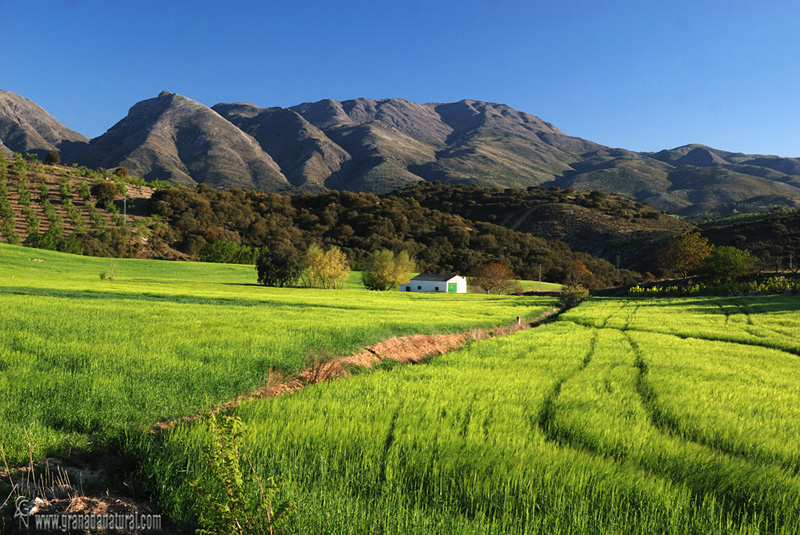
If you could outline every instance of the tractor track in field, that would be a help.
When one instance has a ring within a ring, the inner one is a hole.
[[[591,361],[594,354],[598,336],[597,330],[595,330],[590,346],[580,365],[571,373],[556,382],[545,398],[538,415],[535,419],[535,426],[539,428],[544,434],[546,439],[557,443],[574,447],[569,441],[569,438],[564,436],[555,428],[554,423],[556,409],[555,405],[563,386],[566,382],[585,370]],[[566,440],[566,444],[562,441]]]
[[[736,448],[728,447],[723,443],[708,440],[689,429],[683,428],[676,419],[665,409],[659,405],[657,394],[648,380],[649,368],[643,357],[644,353],[638,345],[627,333],[623,333],[635,356],[634,366],[638,371],[636,383],[636,390],[647,413],[651,424],[660,432],[679,440],[689,442],[727,456],[738,458],[749,463],[758,462],[772,464],[780,467],[792,476],[800,475],[800,465],[778,457],[748,454]]]
[[[563,312],[564,308],[550,308],[532,320],[508,326],[485,329],[475,329],[453,334],[413,335],[391,338],[365,348],[353,355],[331,359],[309,358],[309,364],[298,376],[289,378],[277,373],[272,373],[265,387],[223,403],[212,411],[168,421],[160,422],[150,427],[150,433],[158,433],[166,431],[178,424],[191,424],[209,415],[233,409],[246,400],[290,394],[318,382],[337,380],[351,375],[350,370],[355,367],[369,368],[388,360],[412,364],[423,363],[435,357],[460,349],[469,343],[512,334],[552,322]],[[72,485],[61,489],[71,497],[65,500],[55,499],[47,501],[44,511],[61,514],[67,507],[75,513],[150,511],[149,504],[136,502],[124,497],[120,498],[101,490],[88,494]],[[385,438],[378,484],[384,484],[386,476],[386,464],[394,439],[394,428],[402,407],[398,407],[394,412]],[[94,458],[91,465],[93,476],[87,480],[93,484],[101,483],[106,472],[105,460]],[[36,470],[48,471],[62,466],[62,461],[56,458],[49,458],[36,464]],[[33,472],[33,467],[10,471],[0,467],[0,479],[14,481],[12,474],[20,471],[24,475],[28,469]],[[83,484],[85,475],[91,473],[87,462],[80,467],[71,467]]]
[[[681,333],[667,332],[654,329],[645,329],[638,327],[634,328],[628,327],[628,328],[610,326],[602,328],[614,329],[622,332],[629,331],[657,334],[679,338],[685,340],[695,340],[725,343],[729,344],[769,349],[791,355],[796,357],[800,357],[800,349],[796,350],[791,348],[777,347],[764,343],[758,343],[758,341],[752,341],[732,340],[707,336],[702,336],[690,335]],[[593,327],[591,324],[570,319],[569,320],[573,323],[586,327]],[[752,333],[748,332],[752,336],[759,336]],[[780,334],[785,338],[786,334]]]

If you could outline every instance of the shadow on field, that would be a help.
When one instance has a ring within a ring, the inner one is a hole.
[[[295,301],[274,300],[259,298],[251,299],[247,297],[235,298],[197,297],[186,295],[170,295],[113,291],[75,290],[45,289],[33,288],[0,288],[0,295],[12,295],[46,297],[75,300],[125,300],[166,303],[242,307],[260,307],[267,306],[280,307],[330,309],[340,310],[345,309],[350,310],[359,309],[357,305],[348,304],[347,306],[341,305],[314,303],[299,303]]]
[[[800,311],[800,295],[793,296],[779,295],[766,295],[764,296],[740,296],[690,297],[657,297],[631,298],[640,306],[652,306],[660,308],[679,308],[688,312],[693,312],[716,314],[720,314],[720,307],[733,305],[742,307],[750,314]]]

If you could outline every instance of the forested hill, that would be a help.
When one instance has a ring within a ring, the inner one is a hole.
[[[0,241],[99,256],[157,258],[210,259],[207,249],[241,250],[239,260],[251,258],[254,250],[286,241],[301,251],[312,243],[340,246],[354,265],[375,249],[406,250],[415,257],[421,271],[453,271],[465,274],[480,263],[499,262],[509,266],[522,278],[538,278],[540,265],[546,281],[564,282],[569,263],[583,262],[593,274],[596,285],[610,285],[617,280],[616,270],[609,262],[586,253],[574,252],[564,242],[548,240],[488,222],[479,222],[421,205],[416,199],[404,195],[379,197],[373,194],[330,191],[316,194],[291,195],[235,189],[225,192],[202,185],[195,189],[172,187],[166,183],[155,183],[155,192],[141,179],[104,171],[44,164],[0,155]],[[632,281],[640,275],[622,269],[621,280]]]
[[[469,273],[478,263],[499,262],[509,266],[520,278],[537,279],[541,267],[545,280],[559,282],[566,280],[568,264],[580,260],[593,273],[596,284],[603,286],[614,284],[617,276],[614,266],[605,260],[586,253],[574,252],[564,242],[548,240],[487,222],[474,222],[463,217],[422,206],[415,198],[398,196],[379,197],[373,194],[332,191],[318,194],[288,195],[241,190],[221,191],[200,185],[196,190],[174,188],[155,191],[150,202],[152,214],[168,223],[168,232],[162,235],[171,246],[192,255],[198,255],[206,244],[221,240],[251,247],[287,242],[301,250],[313,242],[326,246],[337,245],[356,264],[370,252],[379,249],[406,250],[415,257],[419,271]],[[639,274],[623,269],[620,276],[627,281],[638,279]]]
[[[473,220],[490,222],[552,241],[564,241],[574,250],[590,253],[616,264],[618,254],[621,266],[640,271],[653,271],[654,252],[670,237],[695,228],[693,224],[667,213],[626,197],[601,191],[562,190],[556,187],[530,187],[526,189],[506,188],[484,188],[476,186],[448,185],[436,182],[412,184],[396,191],[393,196],[415,199],[421,206],[437,209]]]
[[[800,210],[789,210],[777,209],[766,213],[745,215],[706,222],[699,225],[703,233],[714,245],[728,245],[748,250],[759,258],[761,270],[779,272],[786,270],[800,272]]]

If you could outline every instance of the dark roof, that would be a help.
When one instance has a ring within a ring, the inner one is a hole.
[[[449,280],[455,277],[457,275],[447,274],[438,274],[422,273],[414,277],[410,280],[423,281],[429,281],[444,282]]]

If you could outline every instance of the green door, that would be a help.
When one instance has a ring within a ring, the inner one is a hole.
[[[450,293],[457,293],[457,283],[453,282],[449,282],[448,285],[447,292]]]

